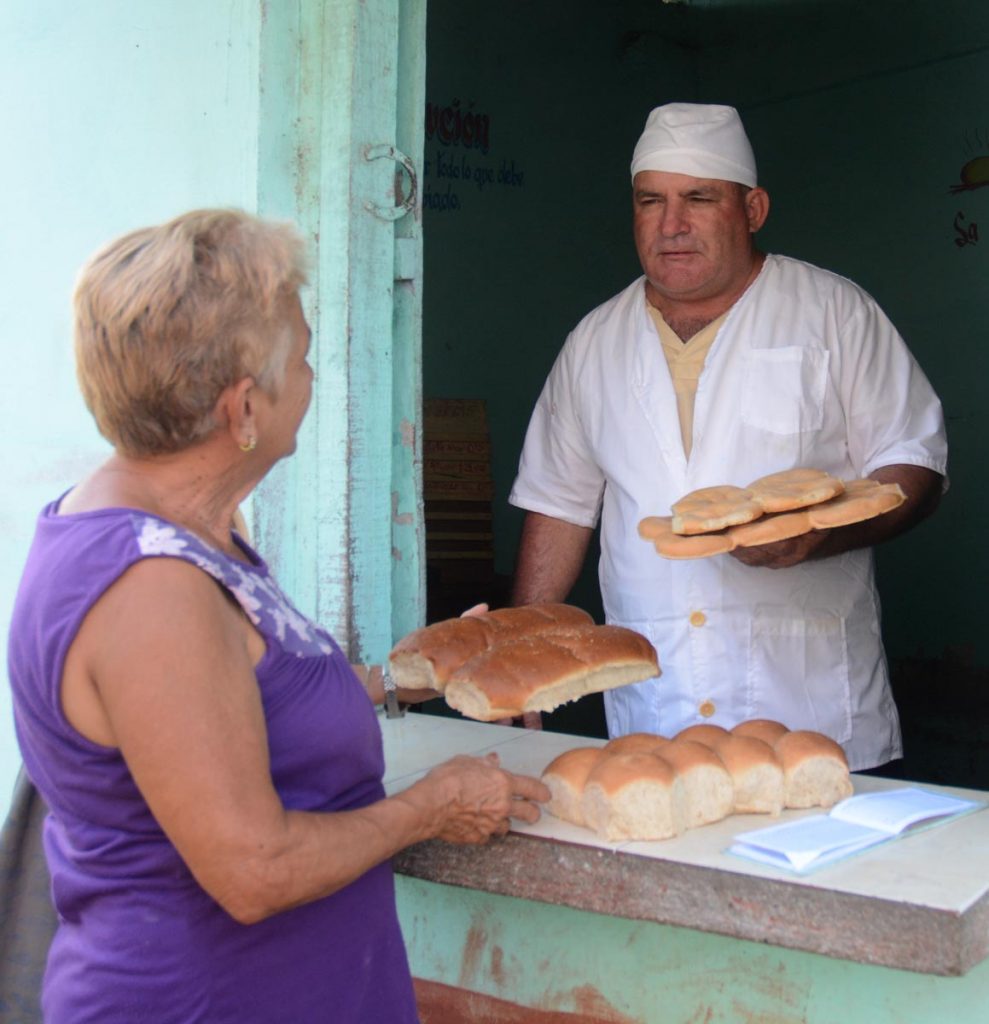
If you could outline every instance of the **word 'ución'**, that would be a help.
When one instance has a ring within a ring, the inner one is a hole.
[[[430,141],[434,139],[445,146],[460,145],[466,148],[475,148],[486,154],[489,148],[490,118],[487,114],[474,113],[470,108],[474,105],[470,103],[467,111],[460,110],[460,99],[454,99],[450,105],[442,108],[432,103],[426,104],[425,131],[426,139]]]

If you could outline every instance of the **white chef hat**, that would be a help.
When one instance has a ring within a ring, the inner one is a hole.
[[[731,106],[684,103],[670,103],[652,110],[647,119],[646,126],[634,150],[631,168],[633,180],[638,171],[649,170],[679,173],[701,178],[711,178],[737,182],[752,188],[758,183],[754,154],[737,111]]]

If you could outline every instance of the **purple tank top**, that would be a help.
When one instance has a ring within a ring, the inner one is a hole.
[[[238,924],[198,885],[146,806],[119,751],[87,741],[64,719],[58,694],[65,656],[87,611],[128,567],[143,558],[178,557],[199,567],[233,595],[266,641],[267,651],[255,669],[266,718],[273,783],[287,809],[327,812],[362,807],[384,797],[382,739],[373,706],[333,639],[295,610],[276,585],[262,559],[240,541],[251,564],[232,559],[181,528],[144,512],[119,508],[59,517],[56,502],[42,511],[16,600],[7,650],[17,732],[27,770],[50,808],[44,838],[59,926],[50,951],[43,995],[46,1024],[239,1024],[283,1022],[294,1024],[414,1024],[417,1020],[409,969],[397,919],[391,865],[382,864],[336,894],[248,926]]]

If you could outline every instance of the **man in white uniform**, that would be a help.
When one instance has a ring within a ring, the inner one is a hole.
[[[899,534],[935,509],[946,478],[946,444],[940,402],[900,336],[873,300],[852,282],[794,259],[759,253],[752,238],[768,215],[768,194],[758,186],[752,149],[734,108],[677,103],[653,110],[632,159],[634,237],[644,276],[584,318],[567,339],[533,413],[510,502],[527,510],[517,563],[514,604],[565,600],[579,573],[594,526],[601,517],[600,581],[606,618],[649,636],[659,653],[663,676],[604,694],[610,735],[647,731],[670,735],[701,721],[724,726],[762,716],[827,734],[843,745],[853,771],[887,764],[902,756],[899,724],[880,636],[879,601],[874,582],[871,546]],[[722,484],[746,485],[760,476],[799,466],[822,469],[845,480],[864,476],[901,485],[908,499],[899,509],[867,522],[705,559],[670,562],[636,534],[644,516],[669,514],[671,503],[696,488]]]

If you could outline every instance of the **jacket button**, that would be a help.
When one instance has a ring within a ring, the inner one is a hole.
[[[695,611],[689,616],[689,621],[692,626],[697,627],[703,626],[706,623],[707,619],[706,615],[701,611]]]
[[[715,705],[712,701],[708,700],[700,704],[698,708],[699,713],[702,717],[709,718],[714,715],[716,709]]]

